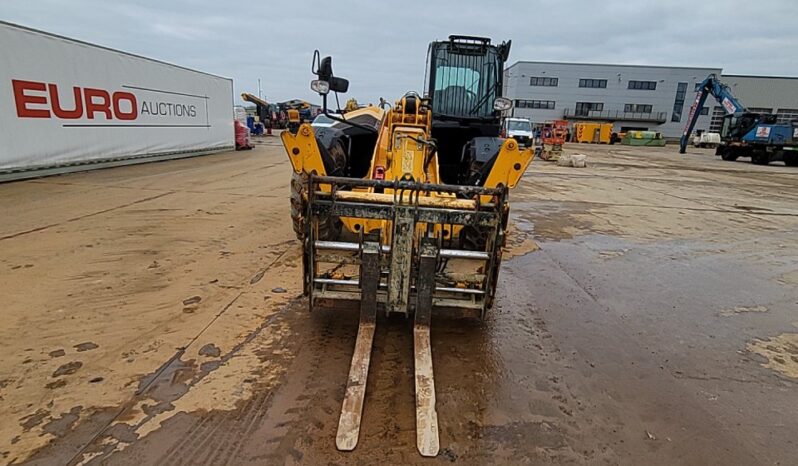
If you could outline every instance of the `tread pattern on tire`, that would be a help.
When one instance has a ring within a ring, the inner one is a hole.
[[[306,206],[305,185],[307,187],[308,175],[304,173],[299,174],[292,172],[290,187],[290,201],[292,225],[297,239],[303,240],[305,232],[305,212]],[[329,217],[318,222],[318,232],[319,240],[333,240],[337,238],[341,229],[341,224],[338,218]]]

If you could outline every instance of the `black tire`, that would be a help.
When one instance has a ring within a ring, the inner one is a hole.
[[[791,167],[797,167],[798,165],[798,155],[790,154],[785,154],[784,157],[784,162],[786,166]]]
[[[723,160],[726,161],[736,161],[738,157],[739,156],[730,151],[723,151],[720,155]]]
[[[308,175],[304,173],[298,174],[293,171],[290,186],[290,197],[291,215],[293,227],[297,239],[303,240],[305,235],[305,213],[307,205],[305,191],[308,180]],[[337,238],[340,233],[342,224],[339,219],[335,217],[328,217],[318,221],[318,240],[333,240]]]
[[[770,162],[769,156],[765,153],[759,152],[754,152],[751,156],[751,161],[753,164],[760,165],[768,165]]]

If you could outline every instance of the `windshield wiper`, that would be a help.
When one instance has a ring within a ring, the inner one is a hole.
[[[493,84],[486,92],[477,102],[474,108],[470,110],[469,114],[473,115],[480,109],[483,107],[489,98],[494,92],[498,84],[498,80],[493,83]]]

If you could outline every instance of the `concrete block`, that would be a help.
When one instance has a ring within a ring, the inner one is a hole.
[[[583,168],[587,166],[587,155],[583,154],[569,154],[563,153],[560,157],[558,161],[558,166],[563,166],[579,168]]]
[[[570,154],[564,153],[563,152],[557,162],[558,166],[565,166],[567,167],[572,166],[571,157],[573,156]]]

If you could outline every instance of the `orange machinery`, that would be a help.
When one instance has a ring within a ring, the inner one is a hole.
[[[541,132],[541,136],[542,146],[540,156],[542,160],[558,160],[565,140],[568,128],[568,124],[566,120],[554,120],[544,122]]]
[[[546,121],[543,126],[541,134],[542,138],[542,142],[544,145],[561,146],[564,144],[568,126],[567,120],[554,120],[552,121]]]

